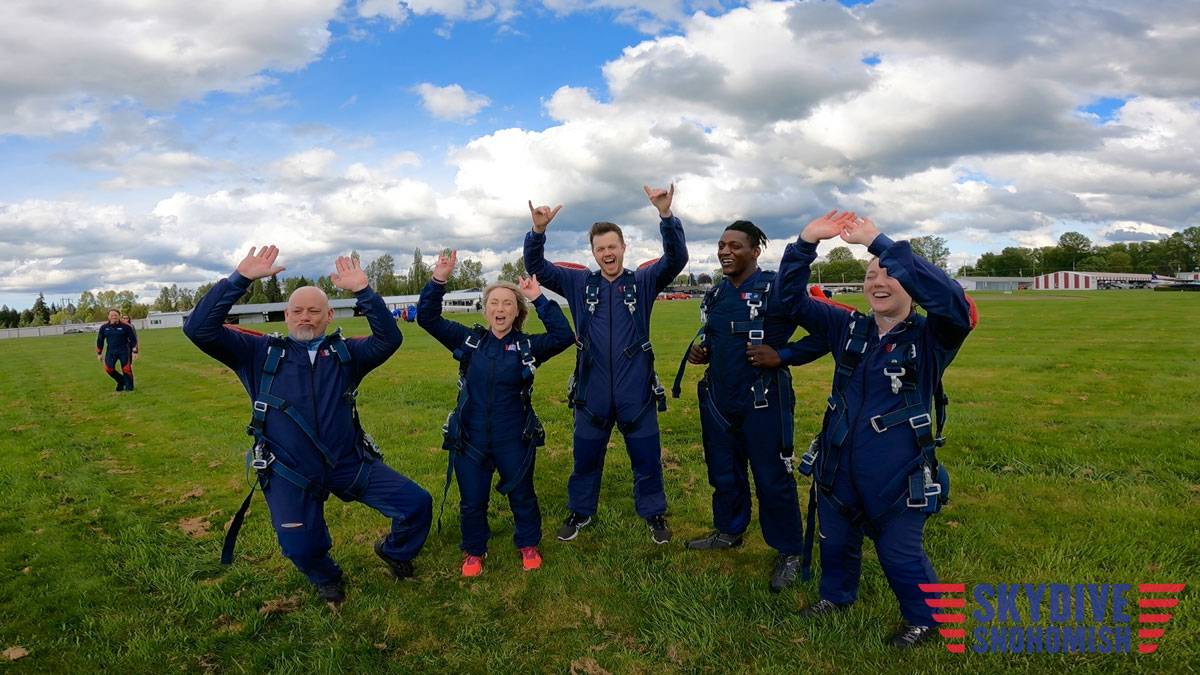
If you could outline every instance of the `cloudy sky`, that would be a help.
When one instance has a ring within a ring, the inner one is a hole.
[[[7,0],[0,5],[0,302],[26,308],[40,290],[53,300],[91,289],[129,288],[152,300],[161,284],[197,285],[226,274],[251,244],[277,243],[290,273],[326,273],[336,255],[357,248],[367,260],[388,251],[405,267],[417,246],[428,254],[448,245],[482,261],[489,276],[517,255],[529,223],[526,201],[565,205],[550,232],[551,258],[587,262],[586,227],[598,219],[626,226],[632,265],[658,254],[657,219],[640,186],[677,183],[676,212],[685,223],[695,273],[715,268],[714,240],[730,220],[752,218],[774,239],[792,238],[806,220],[835,206],[866,212],[893,235],[944,235],[958,264],[1007,245],[1042,245],[1076,229],[1101,242],[1151,239],[1198,223],[1200,196],[1200,5],[1193,0],[1130,2],[1111,0],[877,0],[873,2],[736,2],[721,0],[210,0],[206,2]],[[782,253],[781,241],[768,247],[768,264]]]

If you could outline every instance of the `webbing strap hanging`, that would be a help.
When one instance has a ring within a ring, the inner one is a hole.
[[[698,342],[703,346],[708,325],[708,313],[720,290],[722,281],[711,287],[702,298],[700,306],[700,325],[695,335],[685,350],[679,364],[672,388],[672,397],[678,399],[681,394],[681,386],[691,348]]]

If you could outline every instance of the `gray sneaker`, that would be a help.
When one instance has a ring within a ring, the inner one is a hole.
[[[672,533],[667,524],[663,515],[657,515],[646,519],[651,532],[651,538],[653,542],[658,545],[663,545],[669,543],[672,537]]]
[[[575,512],[571,512],[557,531],[556,535],[559,540],[564,541],[570,541],[574,539],[578,536],[580,530],[592,522],[592,516],[583,516]]]
[[[692,550],[722,550],[734,548],[741,546],[743,542],[743,538],[741,534],[728,534],[715,531],[707,536],[691,540],[685,543],[685,548]]]
[[[774,570],[770,582],[770,590],[775,593],[780,592],[794,583],[802,563],[802,559],[800,555],[785,555],[779,554],[776,559]]]

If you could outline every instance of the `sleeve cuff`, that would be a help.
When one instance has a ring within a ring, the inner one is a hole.
[[[786,365],[790,363],[794,355],[792,350],[788,347],[782,347],[777,349],[777,353],[784,365]]]
[[[536,309],[540,311],[549,305],[550,301],[543,293],[533,300],[532,302]]]
[[[891,247],[894,243],[894,241],[881,232],[871,243],[868,247],[868,251],[873,255],[877,256],[881,256],[884,251]]]
[[[236,271],[227,277],[229,282],[236,287],[243,289],[248,289],[253,282]]]
[[[667,226],[676,227],[681,226],[681,221],[673,213],[671,216],[664,218],[660,218],[660,226]]]
[[[807,254],[816,255],[817,249],[817,243],[811,243],[799,237],[798,238],[796,244],[797,249],[800,253]]]
[[[369,298],[376,293],[374,291],[369,285],[354,293],[355,297],[361,300]]]
[[[527,242],[537,243],[541,243],[545,241],[546,237],[545,233],[539,233],[532,229],[527,233],[526,238]]]

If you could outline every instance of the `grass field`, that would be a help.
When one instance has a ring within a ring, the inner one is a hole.
[[[983,320],[946,376],[951,403],[948,444],[941,455],[953,474],[953,502],[927,528],[927,549],[944,582],[1169,582],[1189,584],[1154,655],[954,655],[937,646],[900,654],[881,645],[900,615],[868,543],[860,599],[853,610],[816,625],[798,621],[796,610],[815,598],[815,582],[772,596],[766,584],[773,557],[754,523],[741,550],[707,555],[685,551],[679,541],[708,530],[711,516],[694,390],[701,371],[691,368],[684,394],[662,418],[667,490],[676,544],[654,547],[632,507],[629,464],[618,439],[609,455],[598,524],[569,545],[551,538],[564,510],[571,428],[563,388],[574,358],[569,352],[539,369],[536,404],[549,433],[535,475],[547,527],[542,571],[524,574],[511,547],[512,522],[504,500],[493,498],[491,555],[483,578],[461,580],[454,490],[441,534],[432,533],[413,581],[391,581],[369,548],[388,523],[368,508],[331,499],[326,506],[337,558],[347,572],[349,600],[336,615],[325,608],[277,548],[261,496],[251,512],[233,567],[218,565],[221,530],[244,494],[243,459],[248,400],[233,375],[191,345],[178,330],[143,330],[137,392],[118,396],[93,357],[93,336],[2,340],[0,382],[0,649],[21,646],[29,655],[0,665],[15,672],[368,672],[372,671],[555,672],[1193,672],[1200,668],[1200,442],[1194,432],[1200,403],[1200,298],[1187,294],[1117,292],[976,296]],[[359,399],[366,426],[383,447],[389,463],[440,497],[445,464],[438,430],[453,400],[455,368],[449,354],[414,324],[405,324],[401,351],[366,380]],[[653,329],[660,374],[667,380],[696,324],[696,302],[658,303]],[[829,359],[795,370],[798,445],[815,432],[832,371]],[[350,335],[367,331],[364,319],[341,321]]]

